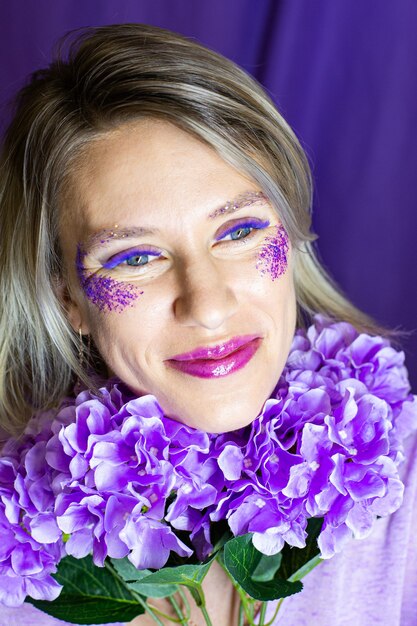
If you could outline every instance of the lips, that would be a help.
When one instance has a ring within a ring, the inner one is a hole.
[[[201,378],[216,378],[226,376],[242,368],[250,361],[257,351],[263,339],[256,335],[237,336],[225,343],[210,347],[200,347],[190,352],[177,355],[166,361],[168,365],[184,373]]]

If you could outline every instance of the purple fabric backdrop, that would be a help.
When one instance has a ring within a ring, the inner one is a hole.
[[[66,31],[81,26],[135,21],[166,27],[196,38],[239,63],[265,85],[302,141],[312,164],[316,187],[314,227],[320,236],[319,249],[324,263],[356,304],[385,324],[412,330],[417,329],[417,298],[414,273],[417,262],[417,174],[417,145],[411,132],[417,120],[417,3],[413,0],[390,2],[335,0],[199,0],[90,0],[85,3],[63,0],[59,2],[14,0],[0,4],[0,105],[5,104],[30,71],[48,63],[53,42]],[[414,386],[417,382],[417,333],[404,342]],[[2,108],[3,126],[7,117],[7,110]]]

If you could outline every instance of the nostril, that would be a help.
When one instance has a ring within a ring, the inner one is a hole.
[[[220,281],[216,280],[213,287],[209,288],[206,284],[201,284],[196,287],[184,291],[174,302],[174,315],[179,323],[192,326],[200,326],[212,330],[218,328],[237,311],[237,300],[232,290],[227,287]]]

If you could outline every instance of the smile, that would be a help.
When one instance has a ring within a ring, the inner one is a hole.
[[[167,361],[170,366],[184,373],[201,378],[217,378],[226,376],[242,368],[250,361],[257,351],[262,341],[261,337],[250,338],[251,336],[235,338],[225,344],[211,348],[199,348],[191,352],[175,356]]]

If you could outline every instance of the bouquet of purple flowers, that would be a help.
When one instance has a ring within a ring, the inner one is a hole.
[[[410,391],[403,353],[394,350],[386,339],[357,332],[349,323],[331,321],[318,314],[310,328],[296,332],[286,366],[273,392],[252,424],[234,432],[214,434],[199,431],[166,417],[154,396],[134,397],[122,383],[110,380],[97,395],[85,389],[74,398],[67,398],[57,410],[43,412],[33,417],[22,437],[5,443],[0,460],[0,601],[9,606],[20,606],[26,598],[45,612],[72,623],[85,624],[129,621],[146,609],[159,624],[158,610],[153,610],[148,598],[167,597],[176,609],[179,623],[188,624],[174,598],[187,585],[210,625],[202,587],[203,580],[214,559],[223,566],[239,593],[247,621],[252,624],[254,599],[265,601],[282,598],[302,590],[301,578],[315,565],[339,552],[352,537],[362,539],[370,533],[377,517],[391,514],[401,506],[404,487],[397,471],[403,459],[403,440],[417,426],[417,401]],[[258,623],[264,623],[264,607]]]

